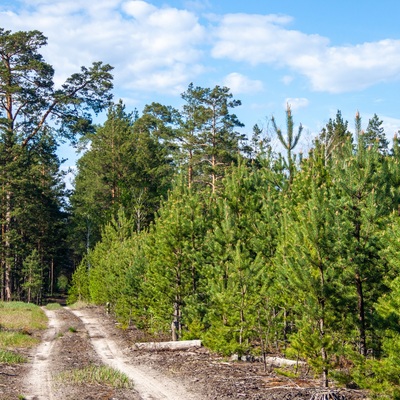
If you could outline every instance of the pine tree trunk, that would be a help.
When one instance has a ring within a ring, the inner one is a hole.
[[[329,384],[328,379],[328,370],[326,366],[324,365],[323,367],[322,376],[322,387],[324,388],[328,388]],[[324,363],[325,364],[325,363],[327,359],[326,349],[323,347],[321,350],[322,359]]]
[[[366,333],[365,312],[365,308],[363,290],[362,278],[358,270],[355,276],[355,280],[358,302],[357,306],[358,310],[358,316],[360,339],[359,348],[360,354],[366,357],[367,353],[366,342]],[[358,207],[354,207],[355,215],[355,231],[354,235],[356,240],[358,244],[356,250],[357,254],[360,251],[361,245],[360,246],[361,238],[361,212]],[[361,193],[357,193],[357,198],[361,198]]]
[[[321,356],[323,365],[322,372],[322,387],[327,389],[329,385],[328,380],[327,356],[327,354],[325,346],[321,346]],[[324,336],[324,320],[322,317],[320,320],[320,336],[323,342]]]
[[[5,296],[4,300],[7,301],[11,301],[12,296],[11,283],[11,266],[9,265],[7,259],[5,264],[4,283]]]
[[[212,184],[211,182],[212,189],[212,193],[215,193],[216,191],[216,170],[215,172],[216,164],[216,158],[214,154],[213,153],[211,162],[212,168]]]
[[[12,267],[10,253],[10,247],[11,247],[8,235],[9,235],[9,231],[11,226],[11,196],[10,192],[6,192],[6,200],[5,223],[3,229],[4,234],[3,238],[4,252],[4,289],[5,295],[4,301],[11,301],[12,297]]]
[[[1,229],[1,278],[1,300],[5,302],[5,283],[6,277],[5,279],[6,264],[5,260],[6,258],[4,241],[5,235],[5,226],[6,225],[2,224]]]
[[[284,348],[286,348],[287,342],[288,325],[287,322],[287,310],[286,308],[282,309],[284,310],[283,332]]]
[[[359,275],[357,273],[356,278],[356,282],[358,301],[358,312],[360,340],[359,347],[360,353],[365,357],[367,356],[366,337],[366,331],[365,312],[365,308],[363,292],[363,288],[362,281]]]
[[[27,302],[30,303],[31,301],[31,287],[29,287],[28,290]]]
[[[193,164],[192,166],[193,158],[193,154],[191,150],[189,150],[188,170],[188,187],[189,189],[192,187],[193,177]]]
[[[327,362],[328,360],[327,353],[325,345],[321,345],[321,355],[323,367],[322,368],[322,388],[328,388],[328,366]],[[324,341],[325,331],[325,318],[324,320],[325,312],[325,298],[319,298],[319,304],[321,311],[321,316],[319,320],[319,326],[321,343],[325,342]],[[320,260],[319,268],[320,276],[320,280],[321,290],[323,290],[325,286],[325,282],[324,265]]]
[[[53,296],[54,284],[54,260],[53,256],[51,260],[50,275],[50,292],[51,296]]]
[[[178,295],[175,299],[174,308],[174,314],[173,321],[171,325],[172,341],[177,341],[179,340],[180,326],[180,308]]]

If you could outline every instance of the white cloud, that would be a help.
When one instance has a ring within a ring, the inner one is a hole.
[[[386,137],[388,140],[392,140],[395,134],[397,134],[400,130],[400,119],[391,117],[383,116],[384,117],[379,116],[379,117],[383,122],[383,126],[385,131]]]
[[[300,57],[304,51],[303,45],[307,43],[307,52],[318,54],[327,44],[327,39],[317,35],[307,35],[298,31],[288,30],[283,27],[291,21],[289,16],[267,15],[233,14],[228,14],[223,16],[218,27],[216,29],[216,42],[212,50],[213,56],[217,58],[228,58],[237,61],[244,61],[254,65],[262,63],[273,63],[287,65],[291,59]]]
[[[285,75],[282,79],[282,82],[286,85],[288,85],[293,81],[294,77],[289,75]]]
[[[230,88],[232,93],[234,94],[259,92],[263,90],[263,83],[259,80],[252,80],[245,76],[241,74],[237,73],[231,73],[225,77],[224,81],[224,85]]]
[[[285,101],[284,106],[285,110],[288,104],[289,104],[292,110],[299,110],[297,109],[308,107],[309,103],[309,100],[305,98],[287,98]]]
[[[156,7],[144,1],[137,0],[135,1],[129,1],[125,3],[122,5],[122,9],[129,15],[137,19],[145,17],[152,13],[156,11]]]
[[[210,0],[188,0],[184,1],[184,7],[190,9],[200,10],[204,10],[208,8],[211,8],[211,5]]]
[[[339,93],[354,90],[361,90],[378,83],[400,79],[400,40],[382,40],[382,41],[366,43],[354,46],[331,47],[326,49],[319,57],[316,62],[305,63],[302,65],[294,63],[293,66],[309,78],[314,89],[320,91],[327,91],[333,93]]]
[[[60,170],[65,174],[63,178],[67,190],[72,190],[73,188],[75,178],[77,171],[77,169],[75,165],[61,165]]]
[[[400,40],[384,40],[349,46],[332,46],[326,37],[308,34],[288,28],[293,19],[287,15],[228,14],[221,16],[208,16],[210,25],[201,24],[197,13],[165,5],[158,7],[153,2],[140,0],[15,0],[13,6],[0,6],[0,18],[4,27],[13,31],[39,29],[49,38],[49,43],[42,52],[46,60],[54,66],[57,74],[55,83],[60,84],[72,73],[77,71],[81,65],[89,65],[94,61],[101,60],[115,66],[115,85],[124,90],[158,91],[176,94],[190,82],[210,68],[207,49],[214,58],[231,60],[252,65],[263,64],[287,68],[292,71],[281,79],[287,86],[298,73],[307,78],[313,90],[333,93],[360,90],[381,82],[389,82],[400,78]],[[262,90],[261,83],[239,75],[228,76],[232,90],[234,84],[238,92]],[[200,4],[199,0],[187,0],[185,4],[193,10]]]
[[[330,46],[328,39],[319,35],[310,35],[294,30],[285,28],[291,18],[282,16],[268,15],[228,14],[221,18],[220,22],[216,29],[216,41],[212,50],[212,55],[217,58],[225,58],[254,65],[269,64],[290,68],[309,78],[313,90],[337,93],[363,89],[378,83],[391,81],[400,78],[400,40],[385,40],[361,44],[354,46]]]
[[[149,91],[157,90],[167,93],[179,90],[204,70],[201,64],[202,47],[205,39],[205,28],[199,23],[196,15],[187,11],[165,6],[158,8],[145,1],[99,0],[57,1],[38,0],[26,2],[27,6],[7,17],[5,25],[8,30],[41,30],[48,38],[48,46],[42,49],[42,53],[47,61],[54,66],[57,74],[55,84],[61,84],[69,74],[78,71],[81,65],[89,65],[94,61],[101,60],[114,66],[115,84],[122,89],[139,89]]]

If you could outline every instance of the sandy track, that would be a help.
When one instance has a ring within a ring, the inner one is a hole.
[[[51,311],[44,308],[43,309],[49,320],[49,325],[43,336],[41,344],[37,347],[36,352],[33,358],[31,367],[26,382],[26,386],[24,392],[29,394],[24,397],[28,400],[55,400],[52,389],[51,364],[51,358],[52,352],[60,327],[60,322],[55,311]]]
[[[112,367],[126,374],[132,380],[139,395],[144,400],[201,400],[200,396],[192,392],[187,391],[186,389],[175,381],[168,378],[147,367],[142,366],[138,367],[131,364],[128,359],[103,327],[100,321],[83,309],[79,310],[69,310],[84,323],[85,327],[88,332],[92,345],[104,364]]]
[[[118,346],[109,333],[102,325],[98,318],[92,315],[86,310],[72,310],[67,307],[63,310],[71,313],[81,320],[88,335],[92,346],[97,355],[103,363],[124,373],[134,382],[135,390],[141,400],[201,400],[200,396],[187,390],[177,382],[148,367],[134,365]],[[63,322],[60,317],[60,313],[43,308],[49,320],[48,328],[43,334],[41,343],[37,348],[31,362],[30,368],[24,386],[25,400],[57,400],[58,392],[54,389],[52,376],[54,371],[52,363],[57,357],[58,346],[55,346],[58,337],[62,330]]]

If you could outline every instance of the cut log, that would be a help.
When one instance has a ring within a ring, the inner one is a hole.
[[[266,364],[279,367],[284,366],[289,366],[304,365],[307,364],[303,361],[298,361],[277,357],[269,357],[268,355],[265,359]],[[230,357],[230,361],[240,361],[255,362],[255,361],[259,362],[263,362],[263,358],[261,356],[257,357],[250,355],[245,355],[240,357],[236,354],[235,354]]]
[[[151,342],[135,343],[133,349],[136,350],[148,350],[152,351],[167,350],[173,351],[180,350],[186,350],[196,348],[198,348],[202,346],[201,340],[183,340],[185,341],[180,341],[158,342]]]
[[[290,366],[301,365],[305,365],[305,362],[301,361],[297,361],[283,358],[277,357],[266,357],[266,363],[270,365],[283,366]]]

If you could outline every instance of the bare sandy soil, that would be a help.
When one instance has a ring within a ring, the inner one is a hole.
[[[252,400],[271,399],[281,400],[308,399],[319,390],[317,381],[308,377],[292,379],[276,374],[271,366],[265,373],[262,364],[257,362],[229,361],[211,353],[205,348],[175,351],[152,351],[136,350],[134,343],[142,340],[140,331],[132,329],[124,331],[118,328],[114,320],[101,309],[93,307],[79,310],[64,308],[54,311],[46,311],[49,318],[49,328],[43,335],[41,344],[30,355],[30,363],[20,366],[0,365],[0,400],[7,400],[24,398],[31,400],[62,400],[71,399],[101,400],[207,400],[248,399]],[[60,373],[90,365],[108,365],[125,373],[134,382],[134,389],[115,389],[105,385],[71,384],[60,378]],[[341,389],[340,393],[348,400],[366,399],[365,394],[358,390]]]

